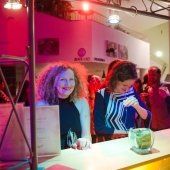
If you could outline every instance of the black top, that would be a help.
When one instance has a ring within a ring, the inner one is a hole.
[[[69,101],[69,99],[59,99],[59,103],[60,117],[60,126],[61,144],[61,149],[65,149],[69,147],[67,144],[67,135],[69,130],[70,130],[76,134],[78,139],[79,138],[81,137],[81,131],[80,116],[79,112],[74,103]]]

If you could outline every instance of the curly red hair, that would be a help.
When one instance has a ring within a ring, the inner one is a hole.
[[[57,76],[68,69],[70,69],[73,71],[75,78],[75,88],[71,95],[70,96],[70,101],[73,101],[79,98],[83,97],[87,97],[88,93],[87,86],[87,71],[84,66],[78,63],[71,63],[63,62],[59,63],[60,62],[52,64],[51,64],[45,67],[41,72],[37,78],[37,96],[38,100],[43,100],[48,103],[52,105],[52,104],[56,104],[58,102],[58,98],[55,87],[55,80],[56,76]]]

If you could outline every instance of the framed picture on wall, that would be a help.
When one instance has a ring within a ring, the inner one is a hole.
[[[126,46],[122,45],[119,44],[118,47],[118,58],[126,60],[128,59],[128,50]]]
[[[118,48],[116,43],[114,42],[108,41],[107,39],[106,44],[106,55],[109,57],[117,58],[118,57],[117,48]]]
[[[124,45],[118,44],[118,43],[106,40],[106,54],[108,57],[117,58],[118,58],[126,60],[128,59],[128,50],[126,46]]]
[[[41,55],[58,55],[59,53],[59,39],[57,38],[46,38],[42,39],[38,39],[38,54]]]

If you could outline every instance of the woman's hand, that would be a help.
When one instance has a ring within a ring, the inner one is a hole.
[[[128,97],[125,101],[124,99],[123,104],[125,107],[131,106],[135,106],[137,103],[139,106],[138,100],[133,96]]]
[[[77,140],[72,146],[72,148],[81,150],[85,150],[91,148],[91,141],[88,139],[84,138],[81,138],[77,139]]]
[[[139,104],[138,100],[133,96],[128,97],[125,101],[124,99],[123,103],[125,107],[132,106],[134,107],[142,119],[146,119],[148,114],[146,109],[141,107]]]
[[[145,120],[147,117],[148,113],[146,109],[140,106],[138,101],[135,97],[131,96],[132,97],[128,97],[125,101],[124,99],[123,103],[125,107],[132,106],[134,107],[140,116],[141,118]]]

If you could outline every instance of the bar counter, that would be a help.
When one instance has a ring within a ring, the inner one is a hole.
[[[71,170],[71,169],[82,170],[104,170],[129,169],[138,170],[143,169],[166,170],[170,170],[170,129],[154,132],[154,142],[153,147],[151,153],[145,155],[141,155],[136,153],[132,151],[129,143],[128,137],[99,143],[93,144],[91,149],[87,150],[80,150],[68,149],[62,150],[60,155],[45,161],[38,165],[40,166],[49,169],[53,167],[60,167],[60,169]]]

